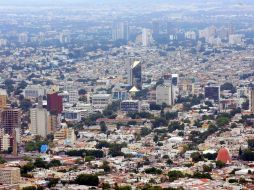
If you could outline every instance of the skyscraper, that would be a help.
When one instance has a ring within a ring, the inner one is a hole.
[[[205,98],[210,99],[208,100],[213,100],[218,102],[220,99],[220,86],[207,86],[205,87],[205,91],[204,95],[205,93]]]
[[[134,62],[130,64],[129,73],[129,84],[130,86],[138,88],[140,91],[142,88],[142,62],[140,61],[134,61]]]
[[[252,113],[254,113],[254,89],[250,89],[249,94],[250,92],[249,97],[249,108]]]
[[[170,106],[171,106],[173,101],[172,98],[173,100],[172,91],[172,85],[170,84],[166,84],[168,85],[160,85],[156,87],[156,104],[158,105],[162,105],[164,103]]]
[[[153,21],[152,25],[153,35],[154,40],[155,39],[159,37],[160,31],[160,25],[159,21]]]
[[[61,114],[63,110],[63,103],[62,96],[59,96],[57,92],[53,92],[49,94],[47,94],[47,108],[50,113],[59,114]]]
[[[145,46],[146,47],[151,45],[152,39],[152,35],[150,30],[145,28],[142,30],[142,46]]]
[[[36,108],[34,108],[30,109],[30,113],[31,127],[31,133],[34,135],[39,135],[43,137],[45,137],[49,134],[48,131],[48,113],[46,109],[45,109],[40,105]]]
[[[119,40],[123,40],[128,41],[129,39],[129,26],[127,22],[115,22],[114,24],[113,22],[112,31],[112,38],[114,41]]]
[[[2,89],[0,89],[0,109],[6,108],[7,104],[7,94],[6,90]]]
[[[18,109],[6,108],[0,111],[0,128],[3,129],[5,134],[9,134],[11,136],[15,135],[14,134],[14,130],[22,128],[21,127],[21,111]]]

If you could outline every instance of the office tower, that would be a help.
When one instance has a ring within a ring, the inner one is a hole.
[[[52,92],[48,94],[47,95],[47,107],[48,111],[52,114],[52,113],[55,114],[61,114],[63,110],[63,103],[62,96],[59,96],[57,92]]]
[[[172,74],[171,77],[171,81],[172,85],[177,86],[178,86],[179,82],[179,75],[177,74]]]
[[[174,104],[171,103],[173,102],[172,98],[173,100],[172,93],[172,85],[170,84],[166,84],[168,85],[160,85],[156,87],[156,104],[158,105],[162,105],[164,103],[170,106]]]
[[[20,182],[20,168],[16,167],[2,167],[4,168],[0,168],[0,183],[3,184],[19,184]]]
[[[152,35],[154,39],[157,39],[159,37],[160,31],[160,25],[159,21],[153,21],[152,25],[153,35]]]
[[[19,34],[18,38],[18,42],[21,43],[27,43],[28,41],[28,35],[26,33],[22,33],[20,34]]]
[[[21,111],[18,109],[6,108],[0,111],[0,128],[3,129],[3,130],[5,134],[9,134],[12,137],[16,136],[17,139],[20,134],[16,131],[19,131],[21,127]],[[15,133],[14,131],[15,129]]]
[[[207,86],[205,87],[205,91],[204,95],[205,93],[205,98],[211,100],[218,102],[220,99],[220,86]]]
[[[254,113],[254,89],[250,89],[249,94],[249,108],[252,113]]]
[[[45,138],[49,133],[48,132],[48,114],[47,110],[42,107],[42,105],[40,105],[36,108],[31,108],[30,111],[31,128],[31,132],[33,135],[37,135],[41,136]]]
[[[78,102],[79,96],[78,91],[78,87],[72,82],[67,83],[64,87],[64,89],[67,93],[68,91],[68,102],[72,104],[76,104]]]
[[[123,40],[128,41],[129,39],[129,26],[127,22],[115,22],[114,24],[113,22],[112,31],[112,38],[114,41],[119,40]]]
[[[52,114],[51,113],[48,117],[48,133],[50,133],[55,132],[60,125],[61,121],[60,115]]]
[[[131,65],[130,63],[129,74],[129,78],[128,76],[129,84],[130,86],[135,87],[140,90],[142,89],[142,62],[140,61],[134,61]]]
[[[7,106],[7,94],[6,90],[2,89],[0,89],[0,109],[6,108]]]
[[[142,30],[142,46],[145,46],[146,47],[151,45],[152,39],[152,35],[150,30],[145,28]]]

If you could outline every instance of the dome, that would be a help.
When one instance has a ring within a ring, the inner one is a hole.
[[[231,162],[231,158],[229,154],[229,151],[225,148],[224,147],[222,148],[218,151],[218,154],[216,160],[219,161],[223,162],[224,163],[230,163]]]

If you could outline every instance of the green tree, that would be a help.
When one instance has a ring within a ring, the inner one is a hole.
[[[108,129],[105,122],[103,121],[101,121],[100,124],[100,129],[102,133],[106,133]]]
[[[203,161],[203,155],[198,152],[193,152],[191,155],[192,161],[195,162]]]
[[[180,171],[174,170],[168,172],[169,181],[171,182],[176,180],[180,178],[184,178],[184,174]]]
[[[142,127],[140,131],[140,135],[143,137],[144,137],[150,134],[151,132],[151,130],[150,129],[146,127]]]
[[[53,159],[53,161],[52,159],[48,165],[48,167],[57,167],[62,165],[60,161],[55,159]]]
[[[4,159],[2,159],[4,158],[0,156],[0,164],[2,164],[6,163],[6,160]]]
[[[158,169],[154,167],[150,168],[147,168],[145,171],[145,173],[150,174],[156,174],[154,175],[158,174],[162,174],[162,170],[160,169]]]
[[[97,175],[85,174],[81,174],[77,176],[75,180],[75,184],[76,183],[80,185],[94,186],[98,186],[99,184],[99,179]]]
[[[223,162],[219,160],[217,161],[215,161],[216,166],[217,168],[221,168],[225,167],[226,164]]]
[[[173,161],[170,159],[168,159],[166,163],[167,163],[168,167],[169,166],[173,164]]]
[[[45,161],[41,158],[36,158],[34,164],[35,167],[42,168],[47,168],[47,162]]]
[[[20,103],[20,108],[24,111],[29,111],[29,110],[32,106],[32,105],[31,101],[27,99],[23,99]]]

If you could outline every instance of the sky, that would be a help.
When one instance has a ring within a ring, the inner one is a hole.
[[[212,2],[237,3],[250,4],[254,4],[254,0],[0,0],[0,4],[1,6],[5,5],[12,6],[18,5],[16,6],[39,6],[37,5],[49,6],[56,5],[54,6],[63,5],[67,5],[65,6],[72,5],[90,4],[99,3],[107,4],[109,5],[113,3],[134,4],[137,2],[140,3],[170,3],[175,4],[179,3],[180,4],[184,3],[188,4],[189,3],[203,3]]]

